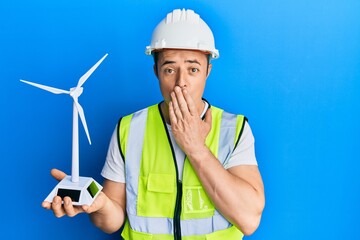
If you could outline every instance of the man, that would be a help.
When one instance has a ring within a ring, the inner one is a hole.
[[[74,216],[81,212],[90,214],[92,222],[103,231],[110,233],[117,231],[125,224],[122,234],[124,239],[242,239],[243,235],[250,235],[257,229],[264,206],[264,192],[262,180],[258,169],[254,151],[254,139],[245,116],[231,114],[212,106],[202,97],[206,81],[212,69],[211,59],[217,59],[219,54],[215,47],[212,32],[205,22],[191,10],[174,10],[155,28],[150,46],[146,50],[146,54],[154,56],[154,72],[159,81],[160,89],[164,99],[162,102],[121,118],[114,132],[102,173],[104,177],[103,190],[91,206],[74,207],[69,196],[62,199],[56,195],[52,203],[43,202],[43,207],[53,210],[56,217]],[[52,170],[53,176],[60,180],[66,175],[58,170]]]

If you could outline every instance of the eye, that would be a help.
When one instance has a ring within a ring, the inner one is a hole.
[[[166,74],[170,74],[174,73],[174,69],[168,68],[166,69],[164,69],[164,71]]]
[[[194,73],[199,72],[199,69],[197,68],[191,68],[191,72]]]

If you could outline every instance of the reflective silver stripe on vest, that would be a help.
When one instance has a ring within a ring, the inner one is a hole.
[[[140,171],[143,143],[147,119],[148,109],[145,109],[138,112],[134,113],[130,123],[125,160],[126,158],[126,183],[127,215],[131,228],[136,231],[153,234],[173,234],[173,218],[147,217],[141,217],[137,215],[138,178]],[[225,219],[216,209],[213,216],[209,218],[202,218],[186,220],[181,220],[181,228],[182,236],[202,235],[229,228],[233,225]],[[219,161],[223,164],[227,161],[233,151],[235,139],[237,117],[236,115],[223,112],[221,121],[219,142],[218,157]]]
[[[232,224],[225,219],[220,213],[215,210],[215,211],[214,215],[210,218],[203,218],[187,220],[182,220],[181,223],[181,228],[182,236],[201,235],[208,234],[217,231],[226,229],[232,226]]]
[[[138,150],[142,148],[143,141],[139,141],[139,139],[143,140],[145,131],[148,109],[145,109],[134,113],[130,123],[125,159],[126,159],[125,169],[126,187],[126,196],[127,202],[126,206],[128,214],[136,215],[136,205],[138,193],[138,179],[140,171],[140,167],[142,152]]]
[[[202,235],[225,229],[226,229],[232,226],[223,216],[216,212],[212,218],[181,220],[181,228],[182,236]],[[168,218],[150,217],[141,217],[133,215],[128,215],[128,216],[132,229],[139,232],[144,232],[154,234],[173,234],[173,219]]]
[[[231,114],[224,111],[223,110],[222,116],[219,144],[218,154],[218,158],[222,164],[223,166],[228,161],[232,152],[234,148],[235,137],[236,133],[237,115]]]

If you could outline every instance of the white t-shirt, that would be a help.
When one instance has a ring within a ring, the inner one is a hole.
[[[235,166],[244,165],[257,165],[256,156],[255,158],[254,138],[249,123],[245,122],[243,131],[237,146],[236,147],[229,160],[225,165],[225,170]],[[105,163],[101,173],[102,176],[107,179],[112,181],[125,183],[125,173],[124,162],[121,156],[119,148],[117,134],[118,136],[118,131],[117,125],[111,137],[110,144],[108,150]],[[182,173],[185,155],[181,148],[177,144],[175,140],[171,130],[171,126],[167,124],[167,126],[170,137],[174,150],[179,172],[178,176],[182,178]],[[205,109],[207,109],[207,105]]]

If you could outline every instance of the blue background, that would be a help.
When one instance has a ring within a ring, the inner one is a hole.
[[[69,173],[71,168],[71,137],[72,99],[65,95],[54,95],[21,83],[20,78],[64,89],[75,86],[79,78],[106,53],[110,54],[84,85],[84,94],[79,98],[85,112],[93,144],[90,147],[80,126],[80,175],[93,177],[102,183],[100,174],[110,138],[119,117],[161,100],[158,84],[152,70],[152,58],[144,55],[145,46],[149,44],[152,30],[163,17],[174,8],[193,8],[212,28],[221,57],[213,63],[213,69],[204,96],[213,104],[231,112],[245,114],[248,118],[256,139],[256,152],[266,191],[266,204],[261,224],[256,233],[247,239],[360,239],[358,216],[360,212],[359,139],[360,127],[360,1],[345,0],[289,1],[284,0],[202,1],[140,1],[90,0],[34,1],[2,0],[0,4],[0,73],[1,93],[0,97],[1,169],[1,239],[119,239],[119,233],[108,235],[93,226],[86,215],[56,219],[52,213],[41,208],[41,202],[57,182],[48,174],[51,168],[56,167]]]

